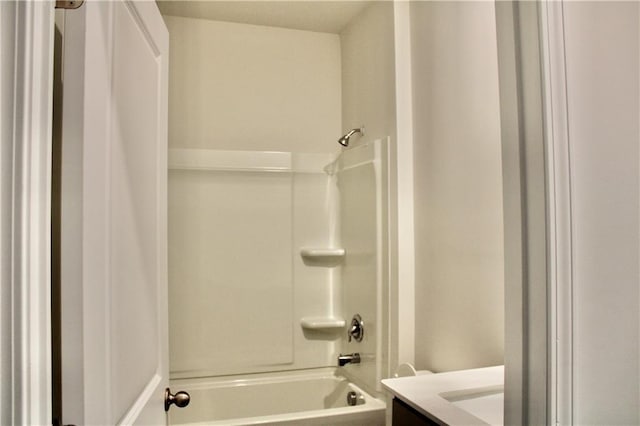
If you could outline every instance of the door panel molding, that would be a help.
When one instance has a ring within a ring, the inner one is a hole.
[[[163,402],[164,390],[168,383],[167,232],[166,218],[167,164],[168,32],[154,2],[134,1],[87,1],[81,9],[65,12],[64,59],[62,202],[62,308],[63,412],[65,424],[163,424],[167,421]]]

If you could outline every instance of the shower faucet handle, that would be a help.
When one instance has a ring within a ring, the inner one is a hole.
[[[364,330],[364,322],[359,314],[355,314],[352,319],[348,332],[348,341],[351,342],[354,338],[357,342],[361,342],[363,340]]]

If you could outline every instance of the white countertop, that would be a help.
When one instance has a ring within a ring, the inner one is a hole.
[[[383,386],[395,396],[426,416],[450,425],[503,425],[503,398],[504,366],[492,367],[389,379],[382,380]]]

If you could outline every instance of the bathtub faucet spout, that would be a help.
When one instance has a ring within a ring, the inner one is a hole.
[[[338,358],[338,365],[342,367],[343,366],[349,363],[356,364],[360,363],[361,359],[359,353],[354,353],[352,354],[346,354],[344,355],[340,354]]]

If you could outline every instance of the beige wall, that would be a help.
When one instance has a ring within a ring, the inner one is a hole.
[[[395,75],[393,2],[378,2],[371,5],[349,23],[340,35],[342,51],[342,129],[345,133],[349,129],[365,125],[366,135],[362,138],[355,136],[352,139],[354,145],[388,136],[395,142],[396,129],[395,112]]]
[[[172,148],[201,148],[235,150],[262,150],[305,152],[335,152],[335,142],[340,133],[341,109],[340,41],[338,35],[332,34],[168,16],[164,18],[170,32],[170,102],[169,143]]]
[[[443,371],[499,364],[503,363],[503,239],[501,161],[495,15],[493,2],[416,2],[411,5],[415,190],[416,300],[416,368]]]

